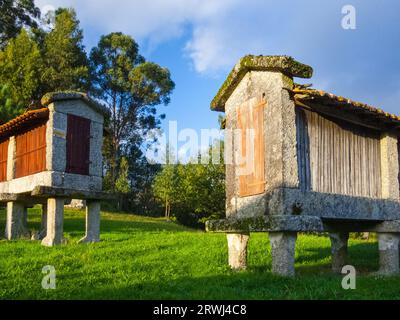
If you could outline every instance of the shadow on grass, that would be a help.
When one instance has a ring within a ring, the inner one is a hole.
[[[180,277],[163,281],[142,281],[119,287],[110,287],[105,282],[103,287],[91,291],[81,290],[78,299],[111,299],[126,300],[130,299],[173,300],[250,300],[258,299],[263,300],[276,300],[303,299],[314,300],[321,299],[332,300],[361,299],[399,299],[400,294],[397,288],[400,283],[400,278],[377,279],[372,277],[363,277],[360,281],[358,290],[344,290],[341,285],[343,277],[339,275],[329,274],[321,275],[317,274],[303,275],[299,274],[293,278],[287,278],[275,276],[268,272],[258,273],[240,272],[232,274],[201,277]],[[71,292],[71,297],[76,295]]]
[[[296,273],[300,275],[324,274],[328,274],[332,273],[331,264],[331,251],[330,247],[314,247],[300,248],[296,247],[296,257],[295,261],[296,265]],[[354,266],[359,274],[366,275],[371,274],[379,269],[379,255],[377,243],[366,242],[364,243],[353,243],[349,244],[347,264]],[[271,253],[269,250],[268,255],[268,259],[261,262],[252,260],[252,264],[249,265],[248,271],[259,273],[271,272]]]
[[[155,219],[150,221],[141,221],[142,217],[139,217],[127,214],[121,217],[121,214],[116,214],[114,218],[111,213],[107,213],[104,218],[104,213],[101,219],[101,233],[125,233],[127,234],[135,232],[162,232],[160,231],[175,232],[190,231],[195,232],[200,230],[193,230],[169,221],[159,220]],[[81,235],[85,230],[85,213],[82,211],[71,211],[66,213],[64,223],[64,232],[68,233],[73,236]],[[28,228],[32,231],[37,231],[41,229],[41,223],[40,210],[34,209],[30,209],[28,216]],[[6,221],[6,214],[4,210],[0,210],[0,240],[4,240],[4,233]],[[142,220],[146,219],[144,216]]]

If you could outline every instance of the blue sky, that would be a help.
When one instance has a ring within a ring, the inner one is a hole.
[[[40,8],[64,6],[76,8],[85,36],[87,50],[97,43],[100,35],[115,31],[121,31],[134,37],[141,47],[141,52],[147,59],[169,68],[176,85],[171,104],[166,107],[160,105],[160,111],[167,114],[164,128],[169,120],[177,120],[179,129],[188,128],[200,129],[217,127],[218,114],[209,110],[210,102],[238,59],[245,54],[280,54],[291,55],[299,61],[311,65],[315,70],[313,79],[306,81],[313,83],[315,87],[382,108],[389,112],[400,114],[400,20],[398,16],[400,9],[400,2],[395,0],[349,0],[345,1],[295,0],[155,0],[149,1],[121,0],[35,0]],[[343,5],[352,5],[356,10],[356,30],[346,30],[341,27]]]

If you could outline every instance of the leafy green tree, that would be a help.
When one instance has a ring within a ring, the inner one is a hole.
[[[11,98],[11,94],[9,89],[8,86],[4,85],[0,87],[0,125],[6,122],[14,115],[15,109],[12,102]]]
[[[161,165],[150,163],[149,162],[144,155],[142,150],[147,147],[138,148],[135,143],[126,149],[128,149],[126,156],[129,162],[129,166],[134,169],[129,171],[129,178],[132,192],[129,197],[129,204],[130,210],[138,214],[155,216],[159,216],[162,214],[162,210],[153,193],[152,186],[155,177],[161,169]]]
[[[0,52],[0,84],[7,86],[13,107],[11,112],[7,114],[5,105],[0,105],[4,118],[9,119],[19,114],[27,107],[32,104],[38,105],[41,98],[46,92],[76,90],[86,91],[89,85],[89,70],[87,57],[82,43],[83,37],[75,12],[71,9],[57,9],[54,26],[49,32],[37,29],[31,33],[23,29],[16,38],[10,40],[4,50]]]
[[[76,16],[76,12],[72,9],[61,8],[56,11],[55,18],[54,28],[49,32],[44,35],[42,52],[45,68],[42,75],[43,84],[41,89],[42,93],[54,91],[62,91],[71,90],[86,91],[89,86],[89,71],[88,60],[84,49],[83,40],[83,32],[79,27],[79,21]]]
[[[134,154],[128,150],[135,146],[139,149],[143,142],[143,138],[147,131],[159,127],[162,116],[157,116],[157,106],[161,104],[167,105],[170,101],[170,96],[174,88],[174,83],[171,79],[169,70],[154,63],[148,62],[140,55],[138,45],[130,36],[119,33],[112,33],[101,38],[97,47],[93,48],[90,55],[90,62],[92,78],[92,94],[104,101],[111,112],[111,116],[109,125],[111,134],[105,141],[104,153],[106,162],[106,168],[109,172],[109,185],[114,185],[118,175],[118,165],[121,155]],[[140,160],[130,158],[131,165]]]
[[[179,187],[179,176],[177,170],[177,166],[168,164],[164,166],[161,172],[155,177],[153,185],[153,191],[156,196],[161,202],[165,209],[165,218],[170,219],[171,215],[171,208],[179,199],[177,195],[177,191]]]
[[[119,177],[117,178],[115,187],[116,191],[120,193],[125,194],[129,193],[131,188],[130,187],[128,176],[129,174],[129,167],[128,160],[124,157],[122,157],[120,165],[120,168]]]
[[[40,11],[35,5],[33,0],[0,0],[0,48],[5,46],[9,40],[15,38],[20,32],[23,27],[37,27],[36,19],[40,18]]]
[[[225,167],[223,163],[223,148],[219,148],[217,143],[222,145],[222,141],[218,141],[208,150],[207,154],[203,155],[208,160],[206,164],[197,164],[193,162],[186,164],[168,164],[164,166],[162,170],[155,178],[153,188],[154,193],[165,208],[167,217],[174,216],[177,220],[183,224],[194,227],[203,227],[205,222],[210,219],[221,218],[225,215]],[[220,157],[220,163],[213,163],[211,156],[214,152],[216,148],[221,149]]]
[[[7,86],[10,96],[11,101],[15,109],[8,116],[3,115],[8,118],[12,117],[19,113],[33,101],[39,99],[41,94],[39,90],[41,73],[43,69],[43,65],[40,51],[37,45],[24,28],[18,36],[10,41],[3,51],[0,51],[0,84]]]
[[[170,145],[167,145],[165,154],[163,156],[165,165],[162,166],[162,168],[153,179],[152,189],[153,193],[158,201],[160,201],[165,210],[165,218],[170,219],[171,215],[171,207],[177,203],[180,197],[178,197],[180,184],[178,170],[177,171],[178,165],[175,164],[176,159],[174,159],[173,155],[173,151]]]

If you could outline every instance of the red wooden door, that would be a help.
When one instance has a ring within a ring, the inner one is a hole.
[[[40,126],[24,133],[20,134],[16,136],[16,168],[15,177],[18,178],[30,175],[41,172],[46,170],[46,123]]]
[[[9,142],[8,138],[6,141],[0,142],[0,182],[3,182],[7,180],[7,167],[8,147],[8,140]]]
[[[84,175],[89,175],[89,168],[90,160],[89,162],[90,148],[90,120],[77,116],[72,115],[68,115],[67,138],[67,163],[66,172],[68,173]]]

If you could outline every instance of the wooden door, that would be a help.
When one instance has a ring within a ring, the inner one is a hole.
[[[67,136],[67,163],[66,172],[69,173],[84,175],[89,175],[90,138],[90,120],[82,117],[72,115],[68,115]]]
[[[8,149],[8,145],[9,141],[8,139],[0,143],[0,182],[8,181],[7,180],[7,167]]]
[[[46,123],[35,128],[23,133],[16,135],[16,160],[15,177],[19,178],[41,172],[46,170]]]
[[[263,99],[259,99],[253,98],[237,108],[237,115],[240,140],[235,143],[240,143],[240,158],[238,166],[239,184],[239,197],[245,197],[265,193],[265,162],[264,127],[264,109],[266,106],[266,101]]]

